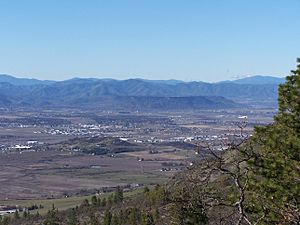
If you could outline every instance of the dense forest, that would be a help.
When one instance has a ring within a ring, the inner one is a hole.
[[[260,224],[291,225],[300,223],[300,112],[300,59],[298,59],[298,66],[286,79],[286,83],[279,85],[278,113],[274,118],[274,123],[265,127],[257,127],[251,137],[244,137],[242,141],[237,141],[223,144],[230,147],[221,154],[211,150],[210,156],[185,171],[179,173],[167,184],[163,186],[147,187],[133,197],[124,197],[122,188],[118,187],[110,196],[106,197],[93,196],[74,209],[59,212],[54,206],[44,217],[38,214],[32,215],[26,212],[22,214],[17,212],[13,217],[1,217],[0,225],[13,224],[35,224],[54,225],[59,224],[74,225],[78,224],[95,225],[130,225],[175,224],[180,225],[191,224],[219,224],[250,225]],[[241,135],[243,138],[243,129],[246,124],[240,124]]]

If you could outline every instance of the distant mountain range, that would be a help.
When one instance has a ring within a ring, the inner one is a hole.
[[[125,80],[103,79],[98,79],[92,78],[88,79],[78,78],[62,81],[44,81],[33,79],[18,78],[7,75],[0,75],[0,106],[7,107],[89,107],[105,109],[146,110],[154,109],[159,110],[194,109],[239,107],[234,101],[242,102],[249,101],[275,101],[277,97],[278,84],[283,83],[285,79],[273,77],[258,76],[241,79],[233,81],[227,81],[215,83],[195,82],[186,82],[178,80],[155,80],[133,79]]]
[[[45,80],[32,79],[24,78],[17,78],[13,76],[4,74],[0,74],[0,82],[3,83],[8,83],[19,86],[23,86],[41,84],[50,84],[55,83],[55,81]]]
[[[244,78],[231,81],[224,81],[220,83],[227,83],[244,84],[252,84],[259,85],[272,84],[276,84],[278,85],[285,82],[285,78],[282,78],[269,76],[255,75],[257,76],[253,76]]]

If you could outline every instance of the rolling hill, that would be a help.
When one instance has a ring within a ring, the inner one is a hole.
[[[118,80],[110,79],[96,79],[92,78],[88,79],[76,78],[59,82],[53,81],[43,81],[32,79],[16,78],[11,76],[3,75],[0,78],[0,106],[4,107],[11,106],[19,106],[24,107],[28,106],[41,107],[53,106],[68,107],[94,107],[106,109],[113,108],[136,109],[164,109],[164,110],[185,108],[188,109],[234,107],[238,106],[233,101],[241,102],[250,101],[258,102],[265,101],[276,102],[278,85],[280,82],[280,78],[264,77],[256,77],[227,82],[212,83],[198,82],[186,82],[175,80],[158,80],[154,81],[139,79]]]

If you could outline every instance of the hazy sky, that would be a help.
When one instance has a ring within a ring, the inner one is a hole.
[[[195,80],[212,81],[231,79],[236,76],[245,76],[259,74],[281,76],[288,75],[290,70],[295,67],[296,58],[300,56],[300,0],[0,0],[0,73],[11,74],[20,77],[61,80],[73,77],[108,77],[122,79],[137,77],[152,79],[181,79],[187,81]]]

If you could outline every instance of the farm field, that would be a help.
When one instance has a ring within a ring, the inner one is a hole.
[[[29,153],[3,155],[0,159],[0,169],[1,167],[0,178],[1,182],[0,189],[0,199],[18,199],[55,198],[65,196],[72,196],[95,192],[106,187],[113,187],[119,185],[133,185],[138,184],[149,185],[155,183],[161,183],[167,180],[171,174],[163,174],[159,171],[161,167],[161,162],[157,161],[146,161],[140,162],[135,159],[130,157],[114,158],[103,156],[82,155],[78,156],[71,155],[63,152],[59,154],[56,152],[27,152]]]
[[[247,134],[251,133],[254,126],[271,122],[272,109],[255,110],[250,112],[243,110],[211,110],[180,112],[125,112],[87,111],[65,109],[49,110],[33,110],[19,111],[0,110],[0,201],[46,199],[63,199],[67,196],[74,198],[91,195],[119,185],[131,188],[140,186],[166,183],[177,172],[183,170],[207,155],[204,148],[199,149],[199,144],[208,143],[218,146],[222,141],[235,136],[237,132],[237,124],[242,122],[239,117],[248,113],[247,126],[243,129]]]

